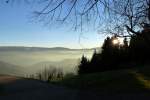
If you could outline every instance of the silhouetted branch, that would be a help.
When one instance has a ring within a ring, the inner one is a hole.
[[[98,26],[97,25],[98,28],[102,26],[98,24],[101,20],[102,24],[106,24],[104,28],[105,28],[106,31],[108,27],[111,26],[111,30],[109,31],[117,31],[114,33],[120,32],[120,28],[124,30],[124,34],[137,34],[138,29],[142,30],[141,29],[141,24],[145,23],[146,21],[149,25],[150,23],[150,0],[83,0],[85,1],[79,0],[37,0],[36,2],[38,3],[40,7],[44,7],[42,9],[38,11],[34,11],[35,17],[41,21],[46,21],[50,22],[55,21],[59,21],[63,23],[68,21],[70,27],[72,23],[75,30],[79,29],[82,31],[83,29],[87,29],[87,26],[91,27],[92,23],[93,23],[95,27],[96,23]],[[7,0],[4,2],[8,3],[16,0]],[[24,1],[33,3],[32,2],[28,0]],[[106,33],[110,33],[112,32],[108,32]],[[119,33],[117,34],[121,34],[123,33]]]

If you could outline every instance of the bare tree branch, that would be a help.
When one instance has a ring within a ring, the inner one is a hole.
[[[120,35],[125,34],[127,35],[138,34],[138,31],[140,31],[145,23],[150,24],[150,0],[36,0],[40,7],[44,7],[40,10],[38,8],[36,12],[35,10],[34,13],[38,19],[45,21],[49,20],[52,21],[60,21],[63,23],[68,22],[69,26],[73,25],[75,30],[79,29],[82,31],[87,28],[87,26],[91,27],[92,23],[93,23],[95,27],[96,25],[100,26],[104,26],[105,30],[109,29],[110,32],[106,32],[109,33],[114,33]],[[11,2],[15,0],[5,0],[6,4]],[[30,2],[34,0],[25,0],[26,2]],[[97,24],[101,22],[106,25],[99,25],[100,24]]]

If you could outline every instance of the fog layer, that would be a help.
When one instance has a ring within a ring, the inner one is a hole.
[[[79,60],[83,54],[89,58],[90,59],[92,55],[93,51],[92,49],[80,50],[81,49],[74,50],[76,49],[57,48],[39,48],[15,47],[17,48],[11,47],[0,47],[0,70],[1,68],[0,74],[11,74],[10,72],[15,73],[22,73],[22,75],[33,74],[45,68],[46,67],[51,67],[51,66],[55,67],[59,67],[63,69],[63,71],[68,73],[71,72],[75,72],[76,68],[74,68],[78,65],[79,61]],[[6,64],[1,64],[4,63]],[[19,75],[21,74],[17,74]]]

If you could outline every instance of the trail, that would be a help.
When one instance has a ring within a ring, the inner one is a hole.
[[[137,100],[150,99],[149,93],[145,94],[145,93],[136,94],[138,93],[128,94],[108,94],[98,93],[91,91],[79,90],[71,89],[64,87],[57,86],[53,85],[43,82],[37,80],[22,78],[11,76],[0,75],[0,83],[3,87],[3,89],[0,94],[0,100],[113,100]]]

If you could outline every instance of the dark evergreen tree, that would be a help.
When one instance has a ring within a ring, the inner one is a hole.
[[[96,51],[96,49],[95,49],[90,62],[91,62],[91,63],[94,68],[96,64],[99,63],[98,59],[99,61],[99,57]]]
[[[117,40],[117,37],[115,36],[111,37],[112,38],[108,37],[104,40],[104,42],[102,47],[102,51],[101,53],[97,53],[96,50],[95,50],[91,59],[91,61],[88,61],[83,55],[81,61],[81,62],[79,66],[79,70],[78,72],[79,74],[84,73],[98,72],[102,72],[103,71],[116,69],[118,68],[118,64],[120,61],[120,57],[119,59],[120,55],[119,56],[120,52],[119,49],[120,51],[119,41],[117,44],[113,44],[113,40]]]
[[[102,47],[102,54],[101,52],[102,56],[102,62],[104,67],[103,70],[109,70],[117,68],[117,65],[119,61],[118,62],[119,58],[118,59],[119,55],[119,42],[115,44],[113,44],[114,39],[116,41],[117,41],[117,37],[115,36],[114,36],[110,38],[108,37],[106,38]]]
[[[91,67],[89,68],[92,72],[96,72],[101,70],[102,69],[101,66],[101,54],[99,52],[98,54],[95,48],[93,55],[91,59],[90,64]]]
[[[78,67],[78,74],[80,74],[87,73],[88,69],[88,66],[89,62],[87,58],[83,55],[81,59],[81,61]]]
[[[144,31],[139,32],[139,34],[135,35],[132,36],[130,40],[130,46],[129,44],[130,52],[132,60],[133,61],[139,63],[137,62],[141,63],[144,63],[149,61],[150,59],[150,27],[146,26],[148,27],[145,26],[143,30]]]
[[[123,46],[126,50],[128,47],[128,42],[126,36],[123,41]]]
[[[121,65],[128,65],[126,64],[130,62],[129,48],[128,41],[126,37],[125,37],[123,41],[123,44],[121,44],[119,52],[119,58],[120,60],[119,61]],[[124,67],[126,66],[122,66],[120,67]]]

